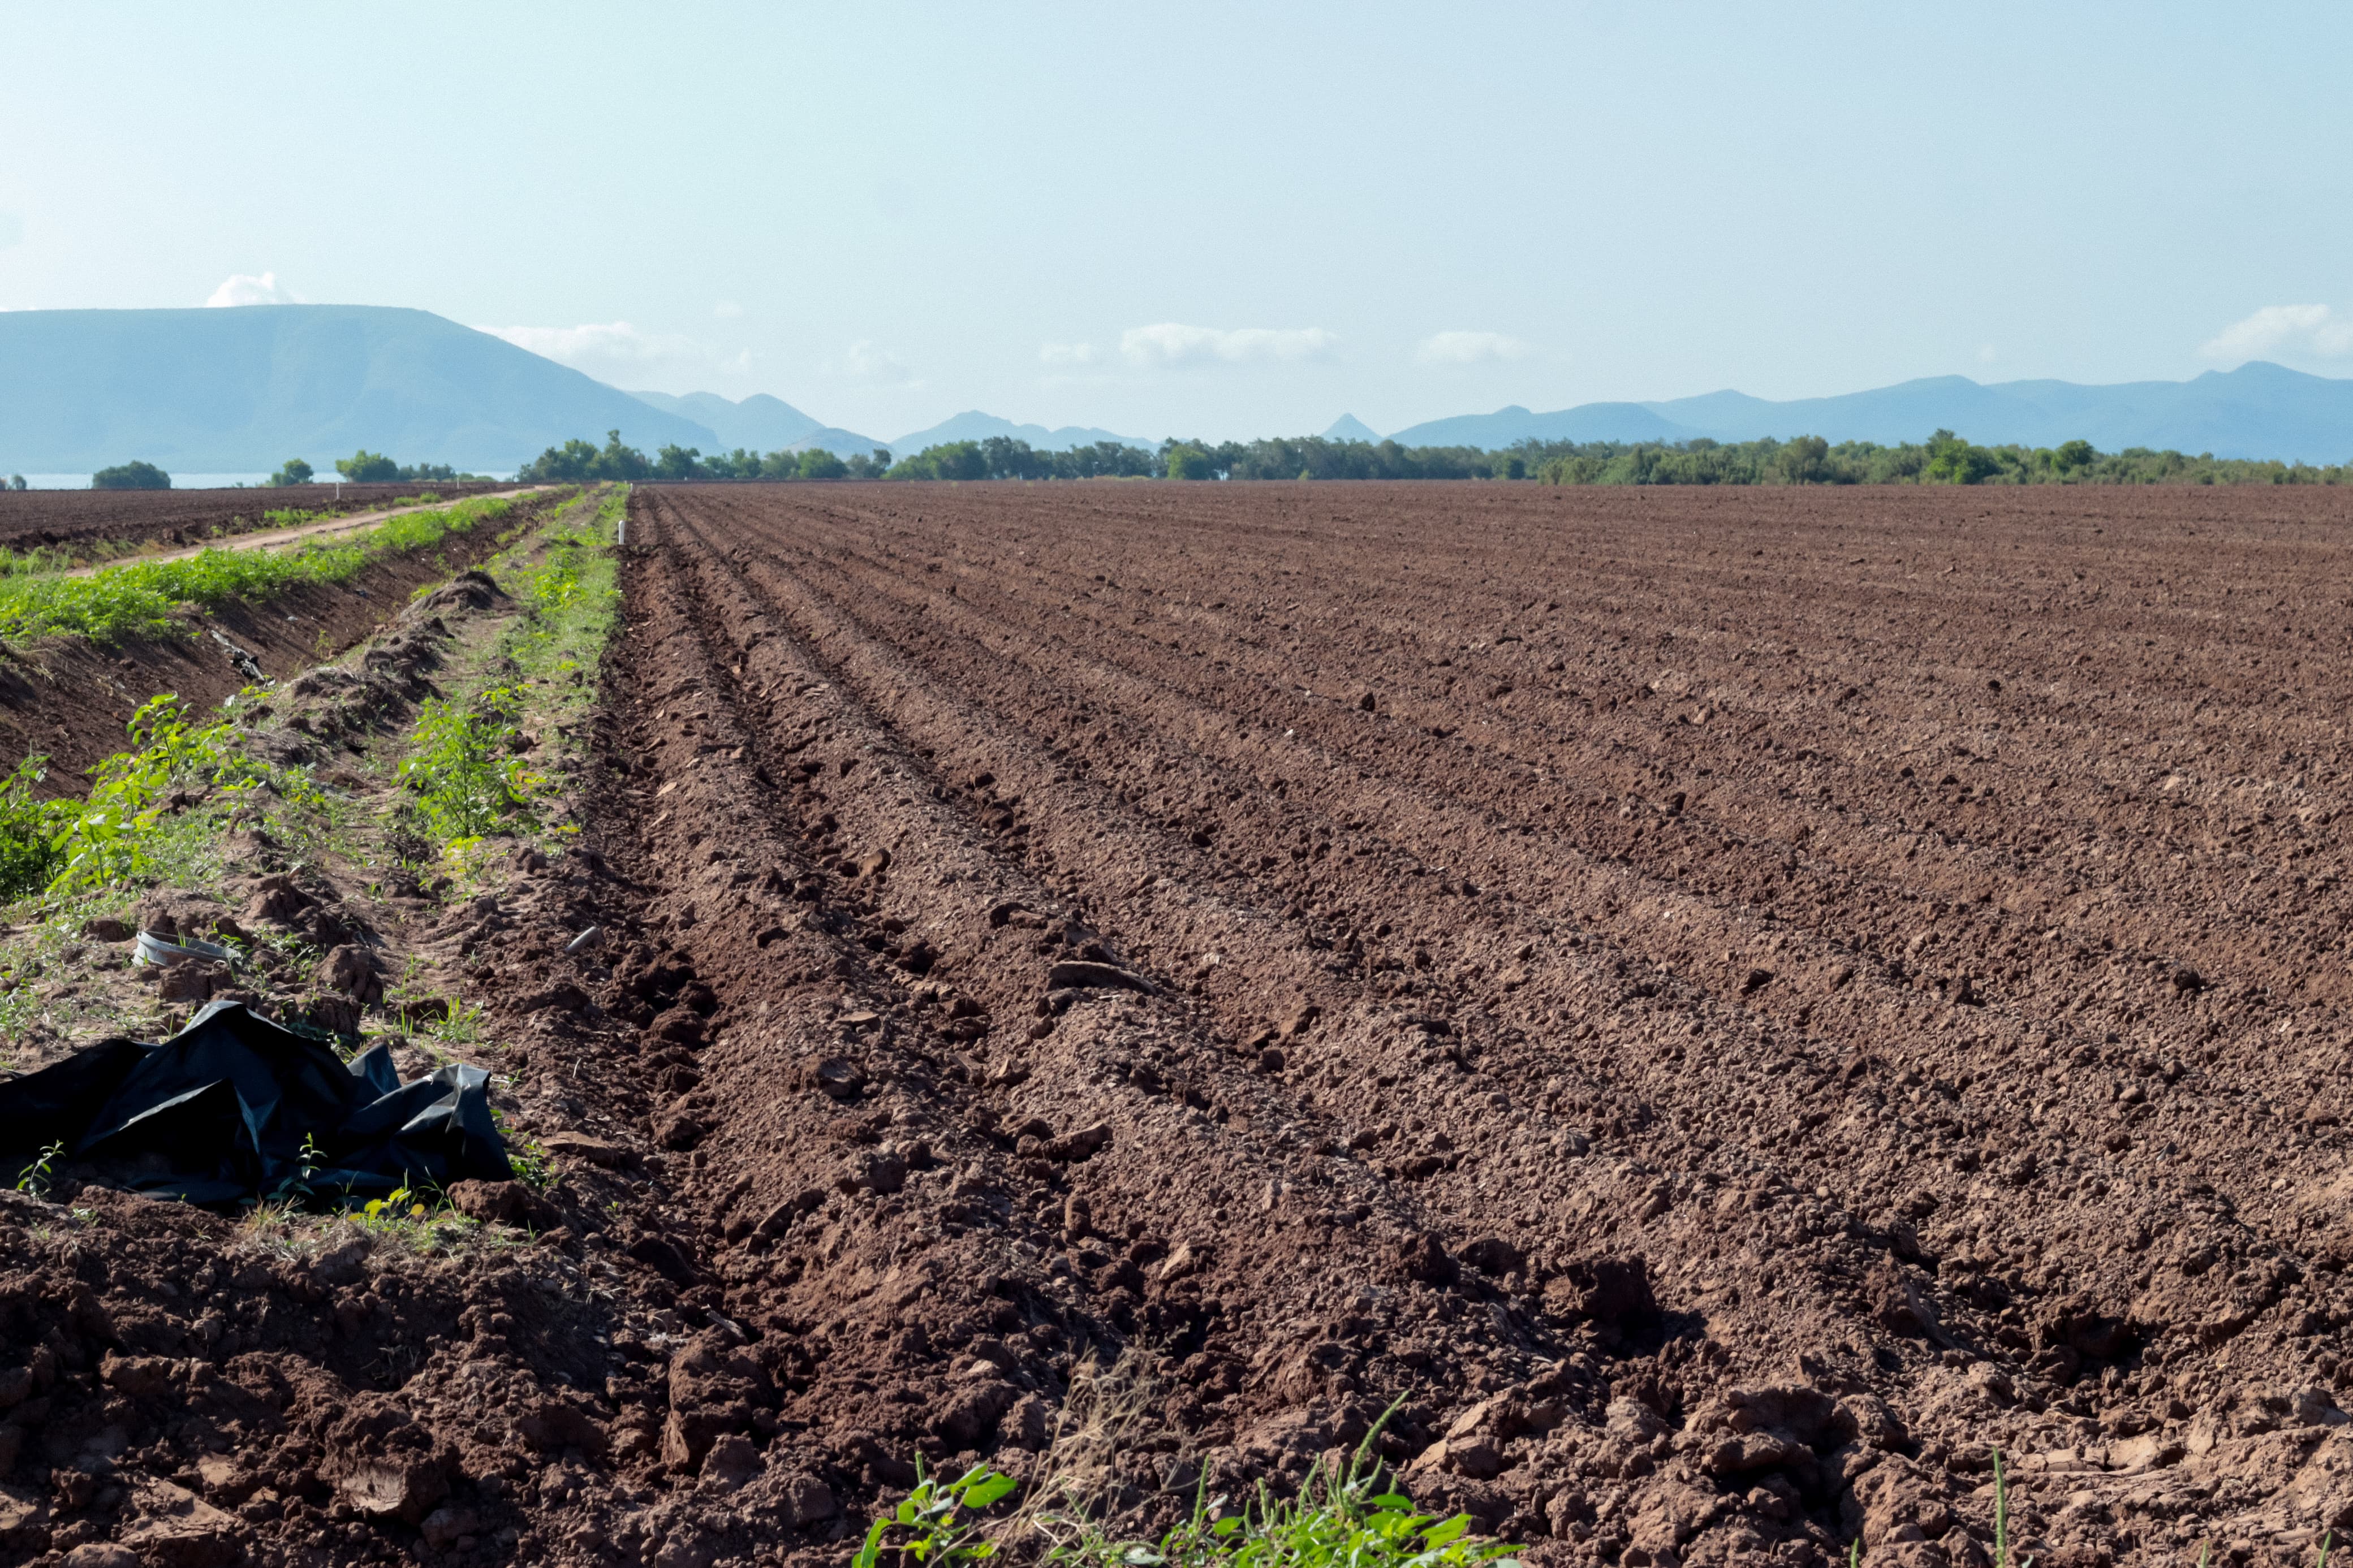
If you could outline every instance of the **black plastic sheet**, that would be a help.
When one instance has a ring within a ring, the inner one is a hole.
[[[417,1192],[467,1179],[510,1181],[513,1176],[487,1099],[488,1073],[457,1063],[403,1085],[382,1043],[346,1063],[322,1040],[298,1035],[255,1015],[241,1002],[211,1003],[183,1030],[160,1045],[110,1038],[30,1075],[0,1082],[0,1181],[10,1181],[55,1144],[64,1145],[56,1165],[78,1167],[105,1184],[211,1205],[289,1196],[329,1203],[379,1197],[403,1186]]]

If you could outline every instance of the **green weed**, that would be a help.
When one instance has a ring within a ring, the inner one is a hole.
[[[232,815],[265,792],[300,808],[323,811],[328,803],[305,768],[280,768],[245,752],[233,711],[240,698],[250,703],[261,694],[250,688],[223,706],[226,716],[206,722],[195,721],[176,694],[161,695],[139,708],[128,725],[134,749],[106,759],[93,769],[94,783],[85,802],[69,803],[69,814],[51,845],[58,864],[47,887],[52,895],[155,879],[164,870],[163,844],[178,836],[166,831],[164,819],[206,794]]]
[[[316,1144],[314,1135],[307,1132],[297,1156],[296,1170],[284,1178],[271,1195],[273,1201],[289,1205],[313,1197],[312,1181],[323,1163],[324,1154]]]
[[[476,839],[512,827],[535,828],[531,803],[549,782],[514,753],[522,734],[519,724],[527,694],[512,685],[488,688],[463,703],[428,699],[421,707],[406,756],[398,766],[397,779],[415,797],[411,805],[427,837],[445,842]]]
[[[43,575],[69,570],[83,563],[73,552],[59,546],[40,545],[26,551],[0,550],[0,576],[13,577]]]
[[[608,550],[627,504],[627,489],[617,488],[596,499],[592,510],[586,497],[561,514],[570,525],[543,534],[543,549],[538,561],[517,561],[506,566],[507,581],[526,612],[521,623],[503,638],[501,650],[528,673],[550,675],[593,669],[613,626],[619,600],[616,566]]]
[[[16,1190],[37,1197],[46,1196],[50,1187],[55,1163],[64,1153],[65,1146],[61,1141],[44,1146],[35,1161],[21,1171],[16,1184]]]
[[[625,489],[568,502],[528,543],[490,563],[491,573],[506,585],[524,613],[499,638],[491,663],[511,677],[460,700],[429,700],[422,706],[396,777],[410,792],[417,837],[442,843],[444,859],[462,879],[475,877],[485,837],[501,833],[543,834],[541,804],[555,788],[550,773],[525,761],[522,721],[527,712],[546,731],[551,752],[561,752],[560,731],[594,696],[584,671],[593,669],[614,626],[619,599],[615,565],[607,547],[628,500]]]
[[[360,1223],[370,1230],[390,1225],[402,1218],[421,1220],[429,1216],[430,1209],[405,1184],[384,1197],[367,1201],[363,1209]]]
[[[509,1163],[518,1179],[534,1191],[544,1192],[553,1184],[554,1174],[547,1152],[535,1138],[511,1126],[501,1111],[492,1108],[492,1120],[504,1143]]]
[[[484,1024],[487,1015],[483,1005],[452,997],[448,999],[449,1010],[443,1017],[429,1021],[423,1026],[423,1032],[446,1044],[456,1046],[472,1046],[487,1043]]]
[[[1025,1507],[993,1532],[984,1512],[1018,1489],[1015,1481],[982,1465],[944,1484],[919,1476],[917,1487],[893,1512],[871,1523],[853,1568],[877,1568],[883,1550],[894,1547],[918,1564],[969,1564],[997,1554],[1000,1534],[1025,1525],[1046,1541],[1041,1562],[1102,1568],[1479,1568],[1489,1563],[1515,1568],[1508,1545],[1472,1534],[1469,1515],[1443,1518],[1416,1510],[1410,1499],[1396,1490],[1370,1448],[1378,1423],[1342,1473],[1335,1463],[1316,1466],[1294,1499],[1275,1498],[1263,1484],[1238,1507],[1199,1485],[1191,1514],[1153,1543],[1122,1540],[1106,1531],[1077,1498],[1060,1497],[1061,1507]]]
[[[885,1543],[894,1533],[901,1536],[896,1548],[916,1563],[945,1568],[983,1561],[996,1554],[996,1544],[981,1536],[983,1510],[1016,1489],[1017,1482],[981,1465],[953,1482],[939,1483],[923,1477],[919,1458],[917,1485],[891,1516],[873,1521],[853,1563],[853,1568],[876,1568]]]
[[[1997,1447],[1992,1448],[1995,1496],[1993,1561],[1996,1568],[2012,1568],[2008,1538],[2007,1489],[2000,1449]]]
[[[47,757],[37,754],[24,758],[14,773],[0,783],[0,901],[12,901],[47,886],[58,872],[63,858],[57,842],[79,809],[71,801],[37,798],[33,789],[46,778]]]
[[[405,1184],[385,1197],[370,1200],[347,1220],[380,1237],[396,1240],[419,1252],[439,1251],[479,1228],[479,1223],[457,1211],[438,1191],[428,1199]]]

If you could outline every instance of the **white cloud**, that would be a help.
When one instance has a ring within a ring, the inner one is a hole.
[[[1053,365],[1086,365],[1093,363],[1098,356],[1094,345],[1085,342],[1065,343],[1046,342],[1040,346],[1039,357],[1042,363]]]
[[[673,344],[684,340],[671,340],[669,344],[621,320],[608,323],[591,323],[567,327],[481,326],[476,328],[530,352],[577,368],[586,369],[590,363],[641,364],[668,357]]]
[[[1527,343],[1504,334],[1489,331],[1451,331],[1436,333],[1423,340],[1417,349],[1415,359],[1425,364],[1467,364],[1489,361],[1514,360],[1525,357],[1531,351]]]
[[[1224,330],[1174,323],[1163,323],[1126,330],[1122,335],[1121,353],[1131,363],[1142,366],[1168,365],[1215,361],[1237,363],[1258,361],[1295,362],[1327,358],[1339,342],[1336,335],[1320,328]]]
[[[849,344],[839,363],[839,373],[855,379],[886,384],[907,384],[913,382],[912,372],[904,361],[892,352],[868,340],[860,340]]]
[[[2253,359],[2281,356],[2298,358],[2336,358],[2353,355],[2353,320],[2337,317],[2327,304],[2270,305],[2234,323],[2200,347],[2200,353],[2210,359],[2235,363]]]
[[[688,335],[646,331],[625,321],[557,327],[477,325],[477,330],[617,386],[676,391],[726,390],[726,383],[741,384],[751,374],[753,357],[749,350],[727,352]]]
[[[714,318],[723,320],[739,319],[744,315],[744,307],[739,302],[730,300],[723,300],[714,304],[712,311]]]
[[[301,302],[298,297],[280,284],[273,271],[266,271],[259,275],[232,275],[221,283],[206,301],[207,308],[219,308]]]

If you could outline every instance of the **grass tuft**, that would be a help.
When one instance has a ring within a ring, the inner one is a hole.
[[[1124,1360],[1111,1373],[1074,1381],[1071,1398],[1080,1405],[1048,1452],[1045,1476],[1021,1500],[1019,1482],[981,1465],[947,1482],[923,1476],[909,1497],[870,1526],[852,1568],[879,1568],[885,1551],[928,1568],[977,1563],[1016,1547],[1033,1547],[1039,1563],[1099,1568],[1516,1568],[1508,1545],[1473,1534],[1468,1514],[1448,1518],[1418,1511],[1371,1451],[1386,1414],[1342,1470],[1336,1463],[1316,1465],[1294,1498],[1277,1498],[1262,1484],[1239,1501],[1211,1493],[1207,1477],[1197,1486],[1191,1514],[1153,1542],[1121,1539],[1101,1523],[1100,1495],[1088,1495],[1087,1479],[1106,1476],[1112,1447],[1131,1425],[1144,1384]],[[1060,1454],[1075,1431],[1082,1453]],[[1013,1508],[993,1518],[990,1510],[1010,1499]]]
[[[504,1143],[510,1165],[518,1180],[535,1192],[544,1193],[554,1185],[554,1176],[549,1153],[535,1137],[510,1124],[502,1112],[493,1107],[492,1119]]]
[[[2008,1538],[2008,1514],[2006,1481],[2000,1450],[1997,1447],[1992,1448],[1995,1496],[1993,1561],[1996,1568],[2012,1568]]]

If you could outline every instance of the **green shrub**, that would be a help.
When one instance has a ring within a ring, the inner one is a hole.
[[[434,700],[424,702],[397,779],[415,796],[412,806],[426,835],[446,842],[476,839],[512,826],[535,827],[531,801],[544,781],[513,753],[525,694],[511,685],[487,689],[464,704]]]
[[[92,770],[94,783],[86,801],[64,804],[63,826],[52,842],[58,864],[48,884],[51,892],[69,892],[153,879],[160,868],[155,853],[164,818],[189,792],[213,792],[233,800],[265,789],[296,804],[323,805],[324,800],[304,771],[275,768],[247,752],[233,718],[227,715],[204,722],[193,722],[180,697],[167,692],[137,710],[128,726],[134,749],[105,759]],[[239,698],[231,698],[224,709],[232,711]]]
[[[817,480],[838,479],[847,477],[849,471],[847,464],[836,455],[820,447],[811,447],[801,454],[797,467],[799,479]]]
[[[334,466],[345,480],[354,483],[396,482],[402,476],[401,467],[396,460],[383,454],[370,452],[362,447],[350,458],[336,459]]]
[[[63,857],[57,841],[79,809],[78,802],[37,798],[32,791],[46,777],[47,757],[35,755],[26,757],[0,786],[0,902],[12,901],[41,889],[55,877]]]
[[[100,469],[93,474],[91,489],[106,490],[125,489],[168,489],[172,488],[169,474],[155,466],[143,461],[135,460],[127,463]]]

